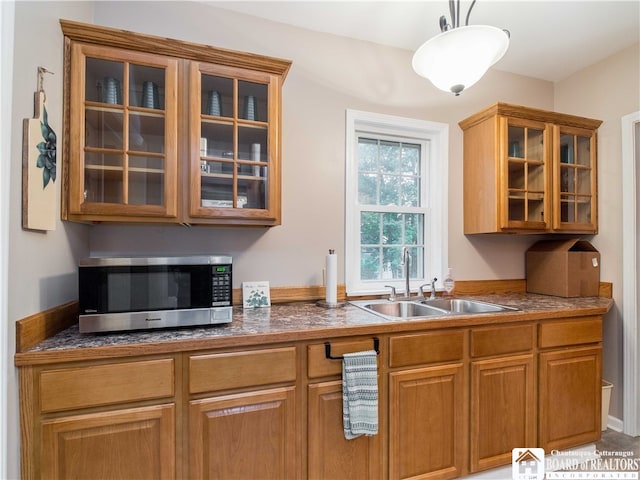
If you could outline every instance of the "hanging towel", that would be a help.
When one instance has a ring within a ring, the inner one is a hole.
[[[349,440],[362,435],[374,435],[378,433],[378,397],[377,374],[377,354],[375,350],[357,352],[344,355],[342,376],[343,390],[343,425],[345,438]]]

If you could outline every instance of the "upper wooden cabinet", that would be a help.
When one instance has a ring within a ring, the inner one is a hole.
[[[602,121],[503,103],[497,103],[458,123],[464,132],[464,233],[597,233],[597,164],[596,131]]]
[[[280,224],[281,168],[281,87],[291,63],[285,60],[61,20],[65,41],[65,97],[62,218],[67,220],[92,221],[187,223],[273,226]]]

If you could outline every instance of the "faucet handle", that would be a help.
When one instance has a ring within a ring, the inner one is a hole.
[[[389,297],[389,301],[395,301],[396,295],[396,287],[394,286],[389,285],[385,285],[385,288],[390,288],[391,290],[390,296]]]

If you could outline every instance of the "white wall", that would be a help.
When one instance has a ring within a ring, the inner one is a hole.
[[[91,229],[91,253],[157,251],[211,251],[229,253],[234,256],[234,283],[237,287],[242,280],[269,279],[274,286],[322,284],[321,271],[327,249],[334,248],[341,259],[344,253],[344,152],[345,109],[350,108],[450,123],[450,166],[449,201],[450,205],[449,262],[459,279],[522,278],[524,274],[524,251],[535,239],[531,237],[463,237],[462,232],[462,133],[456,122],[498,100],[551,109],[553,105],[553,87],[551,83],[492,70],[479,84],[458,97],[438,91],[411,70],[412,52],[300,29],[195,3],[158,2],[151,10],[146,3],[115,3],[99,2],[96,6],[95,22],[103,25],[285,58],[294,61],[283,88],[283,226],[267,229],[97,226]],[[340,271],[339,282],[345,281]]]
[[[269,279],[274,286],[321,284],[320,272],[326,250],[333,247],[342,258],[344,250],[344,109],[351,108],[450,123],[449,239],[449,262],[459,279],[520,278],[524,276],[524,250],[537,239],[529,236],[491,236],[465,237],[462,233],[462,134],[456,122],[492,103],[501,101],[551,109],[598,117],[609,112],[601,108],[599,98],[618,97],[617,88],[626,91],[628,67],[614,60],[606,77],[607,87],[600,90],[589,82],[584,88],[583,104],[573,99],[572,84],[588,81],[578,76],[560,84],[556,95],[551,83],[493,70],[479,83],[459,97],[436,91],[429,82],[413,74],[410,65],[411,52],[285,26],[197,3],[181,2],[16,2],[11,149],[9,243],[8,325],[3,325],[2,335],[9,339],[9,366],[13,363],[15,320],[76,298],[76,259],[89,253],[178,252],[225,251],[235,256],[235,284],[248,279]],[[39,64],[56,73],[45,80],[51,124],[62,142],[62,76],[63,44],[58,18],[82,21],[294,60],[283,90],[283,225],[271,229],[151,226],[88,226],[58,222],[56,231],[43,234],[21,230],[21,120],[33,116],[33,100]],[[620,174],[610,164],[609,152],[619,147],[619,134],[608,132],[606,127],[601,135],[601,146],[607,154],[601,158],[601,225],[605,226],[594,240],[603,255],[603,280],[618,282],[619,224],[604,212],[619,186]],[[8,478],[18,478],[19,460],[18,388],[14,370],[9,368],[8,389]],[[619,348],[606,332],[610,349]],[[593,101],[596,105],[592,112],[585,110]]]
[[[8,235],[9,248],[8,271],[8,324],[2,326],[2,337],[8,339],[7,418],[7,478],[19,478],[19,420],[17,371],[12,367],[15,348],[15,322],[29,315],[77,298],[76,266],[78,257],[88,254],[88,227],[57,221],[56,230],[46,233],[22,231],[21,204],[22,120],[34,116],[34,93],[37,89],[37,67],[42,66],[55,73],[46,77],[44,83],[50,124],[57,135],[58,152],[61,156],[62,137],[63,38],[58,21],[60,17],[92,22],[93,8],[91,3],[69,2],[29,2],[17,1],[15,5],[14,43],[12,105],[6,105],[12,110],[11,159],[2,158],[3,162],[10,161]],[[61,178],[60,159],[58,155],[58,177],[55,183],[59,198]]]
[[[9,348],[9,338],[5,334],[8,323],[8,265],[9,253],[8,238],[9,224],[8,220],[9,204],[10,147],[12,127],[11,108],[11,92],[12,78],[14,17],[15,13],[14,2],[0,2],[0,478],[6,478],[8,474],[7,464],[8,460],[7,447],[9,439],[7,424],[8,415],[7,406],[7,401],[9,390],[8,380],[9,372],[13,370],[10,360],[13,350]]]
[[[603,351],[603,377],[614,385],[611,398],[610,415],[622,419],[623,378],[622,307],[624,300],[622,296],[622,234],[624,226],[622,222],[622,178],[625,173],[622,169],[621,146],[621,116],[640,110],[640,44],[637,44],[587,68],[556,84],[555,91],[555,108],[560,111],[604,120],[598,132],[598,170],[599,190],[598,195],[599,233],[591,240],[601,253],[601,278],[614,284],[613,293],[616,307],[605,317]]]

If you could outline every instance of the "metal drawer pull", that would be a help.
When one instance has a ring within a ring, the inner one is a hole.
[[[325,355],[327,359],[337,360],[341,360],[345,358],[342,356],[332,356],[331,353],[331,343],[327,341],[326,343],[325,341]],[[380,353],[379,348],[379,340],[377,337],[373,337],[373,347],[377,355],[381,354]]]

